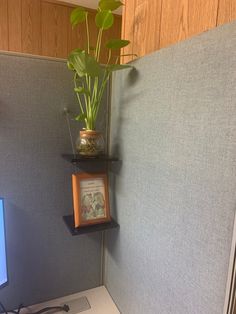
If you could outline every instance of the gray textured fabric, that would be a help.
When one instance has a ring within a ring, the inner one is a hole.
[[[106,267],[105,284],[123,314],[222,314],[223,309],[236,200],[236,23],[232,23],[140,59],[134,63],[136,71],[119,72],[114,76],[111,127],[111,137],[112,151],[117,152],[122,160],[122,166],[113,183],[116,195],[113,201],[114,214],[120,224],[120,231],[112,231],[107,238]]]
[[[1,54],[0,59],[0,165],[1,172],[0,179],[0,195],[6,199],[6,218],[7,240],[9,271],[9,285],[0,292],[0,299],[7,308],[14,308],[22,302],[26,305],[66,295],[99,285],[101,237],[100,233],[72,238],[62,220],[63,215],[72,213],[71,174],[75,169],[67,162],[62,159],[61,154],[72,152],[65,118],[62,114],[63,107],[75,104],[76,100],[74,96],[72,75],[67,69],[65,62]]]

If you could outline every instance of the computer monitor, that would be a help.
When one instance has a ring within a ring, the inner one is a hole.
[[[0,288],[1,288],[6,285],[8,280],[7,271],[6,250],[6,245],[5,230],[4,211],[4,201],[1,197],[0,199]]]

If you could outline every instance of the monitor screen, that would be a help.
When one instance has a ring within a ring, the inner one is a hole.
[[[4,216],[4,204],[3,199],[0,198],[0,288],[7,283],[7,271],[6,252],[5,231]]]

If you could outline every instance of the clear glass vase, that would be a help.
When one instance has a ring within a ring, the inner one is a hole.
[[[84,156],[90,157],[94,157],[105,154],[105,143],[101,132],[99,132],[92,130],[83,130],[85,131],[80,131],[80,135],[76,142],[76,148],[79,154]]]

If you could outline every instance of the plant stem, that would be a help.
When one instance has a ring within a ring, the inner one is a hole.
[[[87,40],[87,51],[89,55],[90,52],[90,40],[89,33],[88,18],[88,12],[86,15],[86,26]]]
[[[85,106],[86,115],[87,115],[88,109],[88,105],[87,98],[85,94],[83,94],[84,98]],[[84,83],[82,83],[83,88],[85,89]]]
[[[110,61],[111,57],[111,49],[109,49],[108,58],[106,66],[107,65],[108,65]]]
[[[108,72],[106,69],[102,80],[102,81],[99,93],[98,92],[97,103],[98,105],[96,109],[95,116],[95,120],[96,120],[98,112],[104,91],[111,74],[111,72]]]
[[[76,93],[77,98],[80,106],[81,111],[84,115],[84,112],[82,104],[80,97],[78,93]],[[75,72],[74,79],[74,84],[75,88],[77,88],[76,79],[77,74]]]
[[[96,44],[95,51],[95,57],[96,61],[98,61],[97,57],[98,51],[99,42],[100,30],[99,30]]]
[[[91,106],[90,95],[85,95],[84,93],[84,97],[86,105],[86,112],[87,120],[86,127],[87,129],[90,128],[91,112]],[[86,77],[85,81],[87,86],[87,88],[90,92],[89,84],[90,86],[90,77],[89,79],[88,74],[86,74],[85,79]]]
[[[97,60],[99,63],[100,55],[101,47],[102,39],[103,29],[100,29],[99,32],[100,32],[99,45],[98,51]]]
[[[94,80],[94,86],[93,91],[92,98],[91,102],[95,104],[95,101],[97,97],[97,93],[98,87],[99,78],[97,77],[95,77]]]

